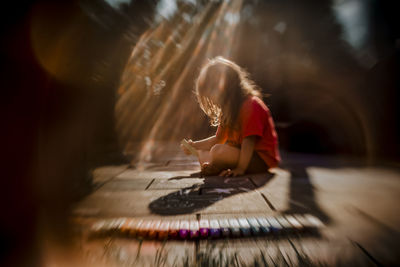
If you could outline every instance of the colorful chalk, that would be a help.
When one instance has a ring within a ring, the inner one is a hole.
[[[221,235],[224,237],[229,237],[230,235],[230,225],[228,220],[226,219],[221,219],[219,220],[218,221],[218,222],[220,226]]]
[[[210,232],[209,230],[210,236],[210,237],[214,238],[218,238],[220,235],[220,226],[218,222],[218,220],[214,219],[213,219],[209,221],[210,227]]]
[[[158,238],[161,240],[167,239],[168,238],[168,234],[170,223],[169,221],[162,221],[160,225],[159,224],[158,233]]]
[[[151,228],[151,226],[153,222],[151,221],[143,221],[139,226],[137,230],[137,236],[143,238],[147,237],[148,234]]]
[[[291,224],[296,231],[301,231],[303,230],[303,226],[302,225],[294,216],[290,215],[286,215],[285,217],[287,221]]]
[[[265,234],[267,234],[271,232],[271,228],[272,228],[268,221],[264,218],[257,218],[257,222],[259,223],[261,231]]]
[[[277,233],[282,230],[282,227],[278,221],[273,217],[267,217],[266,219],[270,225],[270,228],[273,233]]]
[[[204,238],[208,237],[209,229],[210,228],[208,220],[204,219],[201,219],[199,223],[200,231],[200,236]]]
[[[140,225],[143,221],[144,220],[131,219],[127,219],[123,225],[121,225],[120,230],[121,233],[125,235],[132,236],[132,237],[136,235],[136,231]]]
[[[303,215],[306,220],[308,220],[311,225],[315,228],[320,228],[324,227],[324,225],[321,220],[310,214],[306,214],[304,215]]]
[[[189,221],[185,220],[182,220],[180,223],[179,230],[179,234],[180,238],[185,239],[189,236]]]
[[[271,233],[280,234],[306,233],[313,234],[320,228],[325,226],[320,219],[310,214],[287,214],[277,216],[240,218],[188,220],[156,220],[129,218],[119,218],[99,221],[93,224],[90,229],[90,234],[100,235],[118,233],[134,237],[164,240],[168,238],[190,239],[194,239],[210,237],[210,238],[250,236],[258,236]]]
[[[238,221],[240,226],[240,230],[243,236],[247,236],[246,237],[251,235],[251,229],[250,225],[247,220],[248,219],[243,218],[239,218]]]
[[[294,215],[294,216],[299,222],[303,227],[303,229],[307,231],[308,230],[311,228],[312,228],[312,224],[302,215]]]
[[[93,224],[90,229],[90,235],[93,236],[100,236],[104,234],[107,234],[108,230],[108,226],[107,221],[103,220],[102,220]]]
[[[120,232],[123,234],[129,234],[130,230],[130,226],[133,221],[133,219],[127,219],[124,224],[122,224],[120,228]]]
[[[240,226],[238,220],[234,218],[228,220],[230,228],[229,226],[229,228],[231,233],[233,237],[239,237],[240,235]]]
[[[118,219],[106,220],[100,221],[94,224],[91,229],[91,233],[96,235],[103,234],[112,234],[117,231],[119,231],[120,227],[125,223],[126,219],[124,218],[120,219]]]
[[[152,239],[155,239],[157,237],[159,225],[161,224],[161,221],[157,220],[156,221],[152,221],[151,225],[150,223],[150,228],[148,233],[148,237]]]
[[[299,222],[303,227],[304,231],[309,232],[314,232],[323,227],[324,225],[320,220],[312,215],[308,214],[304,214],[306,215],[294,215],[294,216]]]
[[[282,216],[278,216],[277,218],[276,216],[276,220],[280,223],[282,227],[282,228],[281,232],[282,231],[286,233],[288,233],[293,232],[293,228],[289,222],[283,217]]]
[[[177,238],[179,236],[180,222],[178,219],[177,221],[173,221],[170,223],[169,230],[169,236],[172,238]]]
[[[261,230],[260,229],[260,225],[257,220],[256,218],[247,218],[247,220],[250,226],[251,231],[253,235],[257,236],[259,235]]]
[[[190,238],[194,239],[199,237],[199,230],[200,230],[199,226],[199,222],[197,220],[194,220],[190,221],[189,227],[190,233]]]

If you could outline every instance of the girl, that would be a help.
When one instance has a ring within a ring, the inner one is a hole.
[[[210,119],[212,126],[218,126],[217,130],[215,135],[199,141],[188,140],[189,145],[196,149],[202,172],[205,175],[235,176],[250,173],[267,172],[269,168],[276,167],[280,160],[278,148],[278,141],[272,117],[268,108],[260,98],[260,92],[256,85],[248,78],[248,74],[243,69],[233,62],[222,57],[216,57],[203,66],[195,85],[195,93],[200,106]],[[191,154],[185,146],[180,145],[186,154]]]

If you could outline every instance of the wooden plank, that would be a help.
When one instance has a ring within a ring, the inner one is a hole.
[[[204,181],[202,187],[203,188],[234,188],[241,189],[242,187],[242,191],[247,191],[256,189],[255,188],[255,187],[250,178],[251,177],[227,177],[212,176],[208,177],[204,177]]]
[[[264,200],[258,192],[252,191],[251,192],[241,193],[231,195],[227,194],[218,194],[221,198],[220,200],[207,207],[200,211],[198,211],[202,214],[213,213],[270,213],[274,212],[267,205]],[[203,195],[215,196],[217,194],[207,194],[207,193]]]
[[[102,184],[106,182],[120,174],[125,171],[128,167],[129,166],[125,164],[123,165],[114,165],[102,166],[97,168],[92,171],[93,175],[93,183],[96,184]]]
[[[135,191],[134,193],[127,191],[108,192],[104,191],[97,191],[87,197],[78,203],[72,212],[76,216],[117,217],[130,217],[152,215],[152,210],[148,207],[153,201],[174,191],[172,190],[155,190],[151,191]]]
[[[171,179],[155,179],[155,180],[149,188],[149,190],[166,189],[178,189],[185,188],[198,185],[199,186],[203,185],[203,179],[201,178],[178,178],[174,179],[170,178]]]
[[[128,191],[141,190],[145,190],[152,180],[148,179],[135,179],[127,180],[113,179],[113,180],[106,183],[98,189],[99,191],[104,192],[109,192]]]
[[[180,177],[184,176],[189,177],[193,173],[197,171],[193,170],[178,170],[174,171],[170,170],[169,169],[164,171],[160,170],[144,170],[132,169],[128,169],[115,177],[118,179],[135,179],[139,178],[148,179],[167,179],[175,177]]]

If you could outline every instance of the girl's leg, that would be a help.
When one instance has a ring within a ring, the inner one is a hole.
[[[199,151],[199,161],[202,169],[202,173],[206,175],[218,175],[222,171],[228,168],[235,168],[238,164],[240,153],[240,148],[225,144],[217,144],[212,147],[210,151],[205,151],[203,150]],[[246,172],[247,173],[259,173],[268,172],[269,167],[267,165],[260,157],[255,150],[252,157]]]
[[[211,148],[210,153],[211,159],[211,163],[221,168],[221,171],[226,168],[235,168],[237,165],[239,160],[240,152],[240,148],[225,144],[216,144]]]
[[[204,163],[212,161],[211,160],[211,156],[210,151],[204,150],[197,150],[198,154],[198,159],[201,167]]]
[[[212,147],[210,151],[199,151],[199,161],[201,165],[202,169],[202,173],[206,175],[217,175],[223,170],[228,168],[232,168],[236,167],[238,162],[240,153],[240,149],[229,145],[223,144],[217,144]]]

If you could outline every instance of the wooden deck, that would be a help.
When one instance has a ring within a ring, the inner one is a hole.
[[[248,175],[234,178],[210,177],[202,178],[197,174],[199,167],[194,158],[187,157],[174,150],[170,154],[147,165],[143,171],[126,166],[105,166],[94,170],[95,190],[74,207],[73,218],[81,231],[79,236],[81,251],[90,262],[101,262],[108,266],[164,266],[201,265],[208,260],[215,259],[222,256],[227,261],[234,259],[237,265],[253,266],[254,262],[281,265],[307,265],[311,262],[330,266],[335,265],[347,266],[352,265],[370,266],[379,265],[400,265],[399,231],[400,219],[398,204],[400,199],[400,170],[395,167],[366,166],[357,160],[296,154],[284,155],[283,167],[274,169],[271,174]],[[309,213],[319,218],[325,225],[317,235],[309,236],[288,235],[281,238],[244,238],[225,240],[177,241],[163,242],[111,236],[93,239],[88,239],[87,232],[93,222],[106,218],[129,217],[167,219],[188,219],[232,217],[262,215],[294,214]],[[184,194],[186,201],[181,201]]]

